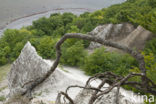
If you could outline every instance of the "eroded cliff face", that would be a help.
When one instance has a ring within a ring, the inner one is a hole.
[[[141,26],[138,26],[135,30],[131,32],[128,36],[118,42],[121,44],[124,44],[129,47],[132,48],[139,50],[142,50],[144,47],[147,41],[152,39],[154,36],[154,34],[149,31],[145,29]]]
[[[50,65],[49,65],[39,56],[38,56],[36,51],[34,47],[33,48],[29,42],[26,42],[28,43],[24,46],[23,50],[22,50],[20,55],[12,65],[11,70],[8,76],[9,84],[10,93],[9,95],[11,96],[18,92],[20,90],[18,89],[23,90],[27,89],[26,86],[31,83],[33,83],[36,79],[40,77],[44,74],[50,69]]]
[[[27,43],[22,50],[20,55],[12,65],[11,70],[8,76],[9,84],[9,91],[10,89],[9,97],[8,104],[39,104],[43,103],[48,104],[59,104],[61,103],[55,103],[55,101],[57,97],[57,94],[61,91],[65,91],[66,88],[71,85],[77,85],[84,86],[89,77],[90,76],[87,76],[81,71],[80,70],[68,67],[57,67],[57,68],[48,79],[41,84],[37,87],[36,87],[32,93],[33,97],[32,101],[30,102],[27,98],[23,97],[19,99],[14,99],[18,94],[19,93],[26,90],[29,84],[35,82],[35,80],[42,76],[44,74],[49,70],[53,63],[52,61],[42,59],[37,53],[35,49],[30,43],[31,42],[27,42]],[[69,91],[69,94],[72,99],[74,99],[75,104],[87,104],[90,98],[93,91],[87,90],[83,90],[78,88],[74,88]],[[115,97],[116,91],[115,89],[111,92],[103,96],[98,100],[94,103],[96,104],[115,104]],[[140,104],[140,103],[132,101],[133,96],[128,96],[133,94],[133,92],[129,92],[123,89],[121,90],[120,91],[120,95],[119,99],[122,104],[126,101],[127,103],[125,104]],[[99,85],[100,84],[100,80],[92,83],[91,86],[95,87]]]
[[[149,31],[140,26],[138,26],[135,30],[134,26],[128,23],[125,23],[121,24],[108,24],[96,27],[91,33],[93,37],[94,36],[101,38],[105,40],[109,40],[117,43],[120,44],[127,46],[131,48],[133,48],[137,50],[142,50],[144,48],[145,44],[147,41],[148,40],[152,39],[152,38],[154,35]],[[89,46],[89,50],[90,48],[91,50],[97,48],[101,46],[100,44],[93,42],[91,42]],[[115,49],[108,47],[106,47],[108,51],[111,51]]]
[[[52,61],[42,59],[37,53],[35,49],[30,43],[31,42],[27,42],[23,49],[22,49],[21,53],[14,63],[12,65],[11,70],[8,76],[9,86],[9,90],[10,90],[9,94],[9,98],[11,99],[15,97],[13,96],[18,96],[18,94],[26,90],[30,83],[32,83],[36,81],[36,79],[37,79],[44,75],[51,67],[53,63]],[[65,91],[66,88],[71,85],[84,85],[84,81],[80,80],[82,78],[80,78],[69,73],[65,71],[63,71],[64,69],[61,70],[61,68],[57,68],[49,78],[36,88],[35,89],[33,92],[33,97],[38,98],[37,101],[35,98],[32,102],[32,104],[38,104],[39,99],[43,99],[42,98],[46,101],[47,100],[55,101],[55,100],[59,91]],[[75,89],[71,94],[73,97],[76,96],[76,92],[80,91]],[[21,104],[20,102],[19,104]]]

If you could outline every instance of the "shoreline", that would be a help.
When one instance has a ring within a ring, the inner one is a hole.
[[[19,17],[11,20],[5,23],[5,25],[0,26],[0,31],[2,31],[4,29],[10,24],[21,19],[22,19],[33,16],[38,15],[44,14],[50,12],[57,12],[65,10],[84,10],[84,12],[92,12],[96,10],[96,9],[82,8],[55,8],[57,9],[48,10],[35,13],[34,13],[24,16]],[[1,35],[1,34],[0,33],[0,35]]]

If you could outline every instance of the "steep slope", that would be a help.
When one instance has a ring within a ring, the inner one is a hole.
[[[150,40],[150,38],[151,40],[153,36],[154,38],[154,34],[153,34],[149,31],[140,26],[139,26],[135,29],[133,25],[126,23],[122,23],[124,24],[108,24],[101,26],[96,27],[91,33],[92,35],[103,39],[108,40],[119,43],[120,44],[127,46],[131,48],[133,48],[137,50],[142,50],[144,48],[146,41]],[[89,49],[92,49],[100,47],[101,45],[97,43],[93,42],[91,42],[89,46]],[[115,49],[108,47],[106,47],[108,51],[111,51]]]
[[[124,44],[132,48],[136,48],[138,50],[142,50],[143,49],[145,45],[148,40],[153,39],[151,38],[155,35],[153,34],[149,31],[145,29],[141,26],[139,26],[125,38],[123,40],[119,41],[120,44]]]
[[[37,53],[34,47],[28,42],[24,47],[20,55],[17,59],[12,65],[8,80],[9,80],[9,87],[10,91],[9,96],[11,97],[18,93],[17,92],[27,89],[27,86],[31,83],[32,83],[37,79],[47,72],[50,68],[52,64],[52,62],[47,60],[42,59]],[[50,96],[52,100],[55,100],[58,92],[61,91],[65,90],[68,86],[75,84],[83,85],[83,81],[78,79],[75,77],[62,70],[58,69],[56,69],[52,75],[42,84],[36,88],[34,94],[47,92],[53,94],[53,96]]]
[[[8,81],[9,79],[9,88],[10,92],[9,94],[9,98],[11,98],[17,94],[17,93],[26,89],[29,84],[34,82],[36,79],[40,77],[47,72],[50,68],[53,62],[46,60],[42,59],[37,53],[34,47],[28,42],[24,47],[20,55],[17,59],[13,64],[10,71]],[[89,76],[83,75],[85,74],[81,71],[77,69],[68,67],[58,67],[50,77],[40,85],[33,91],[33,97],[32,104],[39,104],[42,102],[47,103],[45,104],[50,104],[55,102],[58,92],[63,91],[65,91],[66,88],[71,85],[77,85],[84,86],[86,81],[88,80]],[[70,97],[71,97],[75,100],[75,104],[85,104],[92,93],[92,91],[87,93],[86,93],[85,89],[84,91],[78,88],[74,88],[69,91]],[[135,102],[136,103],[131,102],[131,98],[137,101],[135,97],[133,96],[133,92],[127,91],[123,89],[121,89],[120,94],[120,102],[126,101],[130,103],[126,103],[128,104],[138,104]],[[105,102],[111,102],[108,104],[114,104],[115,94],[116,90],[114,89],[111,93],[104,95],[102,99],[100,102],[95,103],[97,104],[101,104]],[[16,104],[18,101],[18,104],[27,104],[29,103],[24,103],[20,100],[14,100],[14,102],[8,104]],[[97,86],[99,83],[99,81],[96,81],[91,84],[91,86]],[[108,98],[111,96],[110,100]],[[81,96],[81,95],[85,95],[86,96]],[[13,101],[11,100],[9,99],[9,101]],[[129,99],[129,101],[126,100]]]

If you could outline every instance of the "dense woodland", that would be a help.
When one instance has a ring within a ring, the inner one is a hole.
[[[92,13],[87,12],[82,14],[78,16],[71,13],[65,13],[61,14],[57,13],[53,14],[48,18],[44,17],[37,20],[33,22],[31,26],[21,28],[20,30],[12,29],[7,29],[4,34],[0,40],[0,66],[8,63],[12,63],[19,55],[23,47],[27,41],[30,41],[32,45],[36,48],[39,55],[46,59],[55,59],[55,45],[58,40],[66,33],[82,33],[84,34],[93,30],[96,26],[104,24],[112,23],[114,24],[126,22],[131,23],[135,26],[140,25],[149,30],[155,34],[156,32],[156,0],[128,0],[121,4],[117,4],[101,10],[96,11]],[[135,59],[133,59],[129,54],[123,54],[115,52],[106,52],[104,47],[95,50],[92,54],[88,54],[86,49],[90,42],[82,40],[74,39],[69,39],[62,45],[62,54],[61,63],[65,65],[76,66],[81,68],[89,75],[93,75],[97,73],[101,73],[107,71],[111,71],[117,74],[121,75],[125,75],[130,72],[138,72],[138,65]],[[148,42],[147,43],[145,48],[142,52],[145,58],[146,65],[148,77],[152,79],[156,84],[156,38],[155,38]],[[125,88],[132,89],[130,90],[137,91],[129,87],[125,85]],[[140,80],[139,78],[135,78],[135,80]]]

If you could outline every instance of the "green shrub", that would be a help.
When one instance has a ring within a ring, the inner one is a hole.
[[[96,26],[108,23],[116,23],[129,22],[135,25],[135,26],[140,25],[153,32],[154,34],[156,31],[156,23],[155,25],[156,17],[156,13],[155,0],[128,0],[125,2],[120,4],[116,4],[104,9],[100,10],[98,10],[92,13],[86,12],[82,14],[79,16],[77,16],[71,13],[62,13],[64,14],[57,13],[51,14],[51,16],[47,18],[48,17],[43,17],[33,22],[32,26],[29,26],[25,28],[23,28],[19,30],[14,29],[10,29],[5,31],[3,36],[0,40],[0,65],[6,64],[7,62],[11,62],[17,58],[20,53],[20,52],[24,45],[28,40],[35,46],[38,52],[42,57],[47,58],[55,58],[55,51],[54,46],[57,40],[66,33],[71,33],[80,32],[85,34],[88,32],[92,31]],[[95,72],[102,72],[105,70],[110,70],[114,71],[116,67],[117,70],[116,73],[120,73],[125,72],[117,69],[126,69],[126,73],[132,63],[132,59],[127,56],[129,60],[126,60],[126,56],[122,56],[114,53],[111,53],[105,52],[102,57],[107,57],[108,62],[104,63],[101,62],[100,65],[105,64],[106,64],[104,69],[101,68],[103,67],[98,67],[100,71],[96,71],[91,68],[92,72],[88,74],[92,74]],[[82,57],[80,58],[84,58],[84,48],[87,48],[90,42],[85,40],[86,41],[77,42],[70,44],[71,46],[66,47],[66,46],[63,48],[64,52],[68,57],[70,56],[71,58],[70,54],[67,54],[67,51],[70,53],[75,52],[75,54],[79,52],[80,52]],[[84,60],[77,57],[73,57],[76,58],[73,60],[69,58],[69,60],[64,54],[63,57],[62,61],[63,63],[71,65],[79,65],[76,63],[84,63],[79,61]],[[155,40],[150,41],[146,46],[146,53],[152,53],[156,54],[155,50]],[[120,62],[119,60],[117,65],[116,63],[114,66],[109,63],[114,62],[120,57]],[[91,60],[93,56],[88,56],[88,59],[86,59],[86,63],[91,61],[88,60]],[[125,61],[126,65],[122,65],[121,63],[124,63]],[[96,64],[98,63],[93,63],[96,65],[92,67],[97,67]],[[66,48],[68,50],[66,51],[65,50]],[[74,61],[73,63],[70,61]],[[78,50],[76,51],[73,50]],[[101,61],[103,60],[102,58]]]
[[[55,47],[54,47],[56,43],[58,40],[57,38],[55,39],[49,36],[44,36],[46,37],[42,37],[39,41],[39,44],[36,45],[38,53],[44,58],[48,59],[55,58],[55,53],[56,55],[55,51]]]
[[[0,65],[6,64],[6,63],[14,61],[18,56],[20,54],[21,50],[26,42],[32,37],[32,36],[31,32],[27,30],[22,28],[23,29],[18,30],[14,29],[9,29],[4,32],[4,34],[0,40]]]
[[[115,74],[124,75],[128,73],[130,68],[132,68],[132,66],[136,66],[137,63],[136,62],[133,58],[128,55],[123,55],[116,53],[107,52],[106,53],[105,48],[101,47],[103,48],[97,49],[90,55],[86,58],[84,64],[83,68],[86,73],[90,75],[92,75],[98,73],[102,73],[107,71],[111,71],[117,73]]]
[[[61,63],[68,65],[77,66],[81,66],[79,65],[83,64],[84,58],[85,56],[86,58],[87,54],[85,50],[84,51],[83,41],[81,40],[73,39],[69,39],[63,44],[62,48],[62,52]]]
[[[153,38],[153,39],[147,42],[145,46],[144,53],[145,51],[145,54],[153,53],[155,58],[156,58],[156,38]]]
[[[154,57],[153,53],[149,53],[147,56],[143,51],[142,53],[144,56],[145,66],[147,70],[147,74],[148,78],[154,82],[155,84],[156,82],[156,61]],[[138,92],[144,95],[145,94],[147,93],[144,93],[141,91],[136,90],[136,89],[129,86],[125,86],[126,89],[133,90],[133,91],[138,93]],[[128,71],[133,72],[140,73],[140,71],[138,67],[135,67],[130,70]],[[141,81],[140,77],[134,77],[128,80],[133,81],[139,81],[137,82]]]
[[[3,96],[0,96],[0,101],[5,101],[7,99]]]

